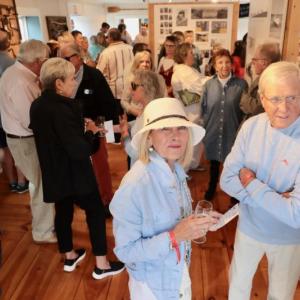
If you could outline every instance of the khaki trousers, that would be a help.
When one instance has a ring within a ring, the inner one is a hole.
[[[54,225],[54,204],[50,204],[43,202],[43,196],[41,172],[34,139],[33,137],[21,139],[7,137],[7,143],[15,162],[15,164],[29,181],[30,202],[32,217],[32,236],[35,241],[43,241],[49,239],[53,235]]]
[[[268,262],[268,273],[269,277],[268,300],[293,300],[299,277],[300,277],[300,245],[276,245],[263,243],[253,239],[237,230],[234,248],[234,254],[230,268],[230,277],[229,300],[246,300],[250,299],[252,284],[252,280],[258,265],[264,254],[266,254]]]

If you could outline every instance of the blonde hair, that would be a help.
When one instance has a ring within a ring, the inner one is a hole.
[[[40,75],[40,79],[44,90],[47,89],[56,90],[56,81],[57,79],[61,79],[63,81],[69,76],[75,73],[75,68],[72,63],[71,63],[64,59],[60,58],[50,58],[43,64],[41,70]]]
[[[262,73],[259,80],[259,94],[263,94],[266,88],[266,86],[270,84],[270,80],[274,78],[279,82],[287,78],[289,78],[293,76],[297,77],[300,81],[300,71],[296,64],[290,62],[283,61],[270,64]],[[300,82],[299,83],[300,86]]]
[[[150,130],[143,133],[140,140],[140,144],[138,146],[139,160],[141,160],[144,164],[148,164],[150,160],[149,157],[150,152],[149,149],[151,145],[149,143],[149,136],[151,132],[151,130]],[[192,135],[192,131],[190,128],[186,128],[188,129],[188,141],[186,147],[185,152],[182,157],[178,160],[178,163],[184,167],[184,168],[190,165],[190,163],[192,159],[193,153],[193,146],[192,141],[193,137]]]
[[[151,56],[149,52],[149,51],[144,50],[144,51],[137,52],[134,57],[131,69],[131,72],[134,73],[139,68],[141,59],[146,56],[147,56],[150,61],[151,65],[150,70],[154,71],[153,70],[153,64]]]

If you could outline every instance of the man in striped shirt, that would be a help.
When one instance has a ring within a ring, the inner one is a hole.
[[[116,99],[121,99],[124,87],[124,70],[126,65],[130,64],[133,58],[132,46],[124,43],[121,39],[121,33],[115,28],[111,28],[108,33],[108,41],[109,45],[101,54],[98,62],[97,69],[99,69],[105,77],[111,89],[113,94]]]

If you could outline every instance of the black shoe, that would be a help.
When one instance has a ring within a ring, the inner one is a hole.
[[[25,185],[21,184],[23,185],[18,184],[16,188],[16,192],[20,194],[24,193],[29,191],[29,184],[27,183],[23,184]]]
[[[11,192],[17,192],[17,185],[18,187],[17,183],[10,183],[9,186]]]
[[[86,253],[85,249],[78,249],[74,251],[78,254],[77,258],[73,259],[65,259],[64,264],[64,271],[69,272],[70,272],[74,271],[79,263],[80,262],[83,260],[86,254]]]
[[[108,276],[115,275],[120,273],[125,269],[125,265],[121,262],[118,261],[114,262],[110,261],[110,269],[101,269],[97,267],[96,266],[92,274],[92,277],[97,280],[102,279]]]

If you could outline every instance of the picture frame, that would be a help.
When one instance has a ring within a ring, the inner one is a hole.
[[[67,21],[67,20],[66,16],[46,16],[46,21],[49,38],[50,39],[57,39],[58,36],[63,32],[68,30]]]

